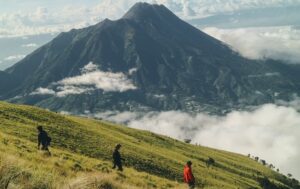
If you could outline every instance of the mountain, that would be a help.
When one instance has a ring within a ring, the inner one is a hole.
[[[0,72],[0,95],[5,92],[13,89],[16,84],[17,84],[13,77],[9,74],[5,72],[1,71]]]
[[[1,92],[0,93],[4,91],[5,91],[6,87],[5,85],[8,81],[9,74],[8,74],[4,72],[0,71],[0,90]]]
[[[35,51],[16,64],[5,71],[14,81],[7,90],[0,92],[0,99],[12,102],[35,105],[57,111],[67,111],[75,113],[94,112],[113,110],[164,110],[203,111],[219,112],[224,109],[237,108],[265,103],[273,102],[277,99],[289,100],[293,94],[299,94],[300,82],[298,75],[299,66],[284,64],[272,60],[260,61],[250,60],[242,57],[228,46],[183,21],[162,5],[152,5],[145,3],[136,3],[121,19],[113,21],[107,19],[93,26],[85,28],[62,33],[53,40]],[[293,72],[292,77],[289,71]]]
[[[197,187],[206,188],[244,189],[248,188],[269,189],[296,189],[300,187],[297,180],[289,178],[246,156],[219,150],[184,143],[161,135],[157,135],[147,131],[142,131],[102,121],[79,117],[62,115],[35,107],[0,102],[0,120],[1,124],[0,131],[0,151],[0,188],[21,188],[32,189],[36,188],[51,189],[75,189],[112,188],[116,189],[141,188],[175,188],[179,189],[188,187],[182,181],[182,172],[184,164],[188,160],[193,161],[193,171],[197,181]],[[51,149],[52,156],[48,157],[46,153],[38,152],[36,148],[36,125],[42,125],[52,139]],[[111,154],[116,143],[122,143],[121,153],[125,160],[125,172],[119,172],[111,169]],[[207,168],[206,161],[210,158],[216,162]]]

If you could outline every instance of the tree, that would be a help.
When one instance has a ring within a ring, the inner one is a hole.
[[[270,164],[269,167],[271,169],[275,169],[275,166],[272,164]]]

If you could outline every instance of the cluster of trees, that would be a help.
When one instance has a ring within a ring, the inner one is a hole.
[[[260,163],[265,166],[268,166],[270,169],[275,170],[276,167],[272,164],[268,164],[265,160],[258,158],[260,157],[255,156],[251,156],[251,154],[248,154],[248,157]],[[290,178],[294,177],[293,176],[293,175],[289,173],[286,175]],[[281,171],[277,168],[276,171],[279,172]]]

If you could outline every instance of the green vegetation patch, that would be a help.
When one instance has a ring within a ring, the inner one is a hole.
[[[28,106],[16,105],[0,102],[0,131],[3,135],[13,137],[21,142],[14,142],[14,149],[19,149],[10,153],[16,156],[21,151],[23,155],[32,154],[26,158],[33,161],[43,161],[34,147],[28,147],[28,143],[34,146],[37,139],[37,135],[36,126],[41,124],[52,138],[51,150],[55,151],[53,157],[48,158],[51,162],[56,158],[61,160],[47,165],[51,171],[54,166],[56,171],[60,170],[58,175],[66,175],[72,177],[77,176],[77,172],[95,171],[103,173],[111,174],[111,157],[114,146],[118,143],[122,143],[121,153],[125,159],[125,168],[145,173],[147,182],[145,182],[148,188],[168,188],[180,187],[176,183],[182,183],[182,173],[184,164],[188,160],[193,161],[193,169],[197,182],[197,186],[201,188],[263,188],[262,179],[267,178],[270,183],[280,188],[295,188],[295,182],[288,178],[245,156],[238,154],[184,143],[168,137],[151,133],[147,131],[142,131],[102,121],[74,116],[67,116],[34,107]],[[155,179],[149,179],[146,175],[153,175],[172,181],[164,186]],[[6,146],[10,144],[9,139],[2,139],[1,145]],[[208,167],[206,161],[211,157],[215,162]],[[142,187],[140,182],[136,182],[135,187]],[[125,170],[124,178],[129,178]],[[119,176],[119,181],[123,178]],[[36,156],[40,158],[36,160]],[[56,175],[52,173],[49,175]]]

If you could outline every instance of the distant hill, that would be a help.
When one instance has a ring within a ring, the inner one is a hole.
[[[292,180],[278,173],[246,156],[205,147],[188,144],[163,136],[154,134],[150,132],[133,129],[99,120],[63,115],[34,107],[21,105],[16,105],[0,102],[0,189],[8,182],[8,189],[19,188],[67,189],[102,188],[187,188],[182,182],[182,172],[184,164],[188,160],[193,161],[193,170],[197,180],[197,185],[201,188],[247,189],[252,188],[277,189],[298,189],[297,180]],[[36,140],[37,136],[36,125],[42,125],[52,138],[52,158],[38,152],[36,148]],[[125,172],[119,173],[111,169],[111,155],[116,142],[123,145],[121,152],[125,159]],[[206,163],[210,156],[216,163],[207,168]]]
[[[107,19],[93,26],[85,28],[62,33],[50,42],[35,51],[16,64],[4,71],[12,78],[9,88],[0,91],[0,99],[20,103],[35,105],[57,111],[69,111],[74,113],[93,112],[112,110],[177,110],[197,112],[202,111],[219,112],[225,109],[240,108],[247,106],[273,102],[277,99],[289,100],[294,93],[299,95],[299,65],[290,65],[270,60],[262,61],[249,60],[242,57],[225,44],[204,33],[183,21],[176,16],[163,5],[152,5],[145,3],[137,3],[120,19],[113,21]],[[87,65],[91,66],[89,72],[83,72]],[[0,88],[5,87],[1,83]]]

